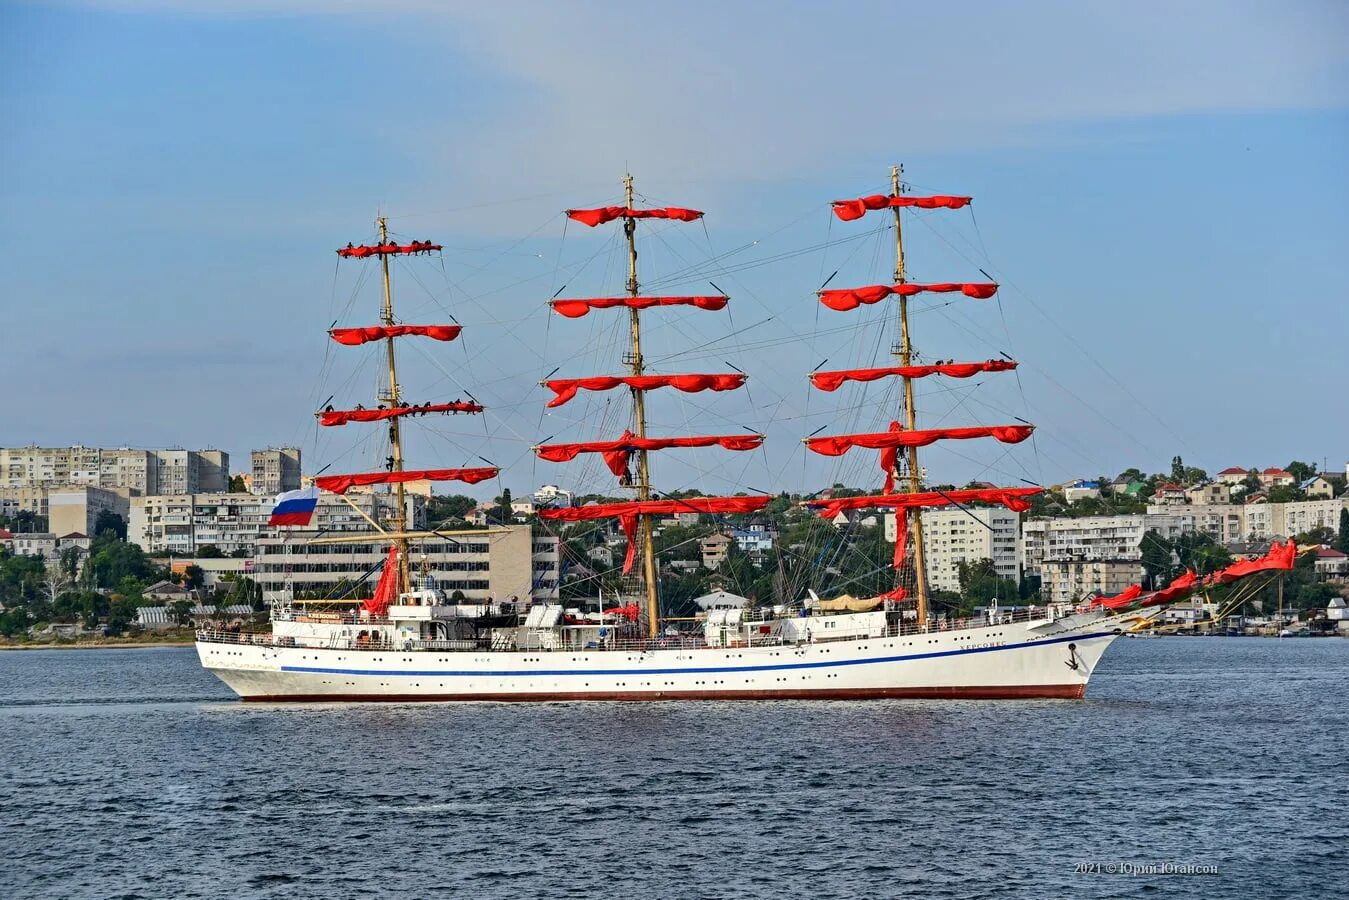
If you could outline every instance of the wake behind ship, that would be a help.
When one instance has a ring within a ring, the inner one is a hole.
[[[410,530],[404,490],[410,480],[481,482],[498,476],[498,467],[408,469],[400,427],[405,416],[482,414],[476,400],[409,404],[398,379],[396,346],[404,339],[456,340],[461,326],[404,324],[394,314],[390,262],[399,257],[437,253],[441,247],[428,241],[393,242],[381,217],[377,243],[338,249],[341,258],[378,260],[384,285],[380,325],[332,328],[331,337],[345,347],[382,343],[388,378],[374,408],[326,409],[317,414],[322,427],[375,422],[389,429],[385,469],[315,478],[316,487],[343,497],[353,488],[381,486],[393,496],[392,517],[369,523],[389,549],[372,596],[360,603],[276,602],[268,633],[199,632],[196,645],[202,664],[247,701],[297,701],[800,699],[907,697],[946,698],[1081,698],[1106,648],[1122,633],[1144,626],[1201,585],[1192,571],[1159,590],[1133,589],[1076,606],[1047,606],[999,611],[995,605],[971,617],[934,609],[923,557],[922,508],[998,505],[1024,513],[1039,486],[943,490],[925,485],[917,451],[936,442],[986,438],[1013,445],[1031,436],[1029,423],[919,429],[914,382],[927,377],[958,379],[1015,369],[1013,360],[923,361],[912,344],[909,304],[922,294],[954,294],[977,302],[996,295],[996,283],[918,283],[907,280],[902,216],[915,210],[957,210],[970,204],[969,196],[909,194],[897,168],[891,172],[891,193],[833,202],[833,213],[844,223],[884,209],[892,213],[896,265],[889,283],[818,292],[824,307],[843,313],[895,299],[895,366],[810,372],[809,388],[832,394],[847,385],[899,378],[901,406],[886,430],[804,437],[806,451],[837,458],[855,449],[877,450],[884,484],[878,493],[806,500],[806,508],[829,520],[848,510],[893,510],[896,528],[892,588],[868,597],[779,596],[759,608],[710,610],[691,630],[662,616],[655,521],[682,513],[725,522],[764,509],[771,495],[686,496],[654,489],[652,454],[690,447],[752,452],[765,443],[762,433],[654,435],[646,409],[652,392],[723,392],[745,388],[745,372],[653,374],[642,349],[643,316],[678,306],[715,314],[729,305],[726,295],[656,296],[640,290],[636,234],[639,221],[696,222],[704,213],[683,207],[638,207],[630,175],[621,205],[566,211],[569,219],[590,227],[621,221],[628,252],[625,294],[549,301],[553,312],[569,320],[616,310],[628,318],[627,373],[546,380],[556,408],[585,393],[625,389],[631,397],[630,426],[615,438],[535,446],[539,459],[565,463],[595,453],[633,499],[540,510],[539,519],[561,525],[616,521],[628,540],[622,570],[636,585],[617,606],[586,611],[551,602],[466,600],[446,593],[426,566],[414,574],[411,554],[441,548],[466,535],[493,540],[502,530]],[[1223,581],[1291,568],[1295,548],[1291,541],[1262,560],[1239,563],[1207,579]],[[313,543],[369,542],[368,535],[316,537]]]

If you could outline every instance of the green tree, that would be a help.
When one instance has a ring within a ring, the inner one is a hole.
[[[509,488],[504,488],[501,496],[496,499],[497,508],[494,512],[494,518],[498,524],[510,524],[513,520],[514,513],[511,506],[512,502],[512,496]]]
[[[472,497],[456,494],[454,495],[434,496],[429,499],[427,506],[427,519],[433,523],[440,523],[453,519],[463,519],[477,507],[478,501]]]
[[[61,551],[59,564],[61,570],[69,579],[75,579],[79,569],[79,563],[84,551],[80,548],[76,546],[71,546]]]
[[[203,569],[196,565],[188,565],[184,571],[184,577],[183,586],[190,590],[198,590],[204,586],[205,578],[205,574]]]
[[[1164,582],[1170,574],[1173,568],[1172,545],[1166,538],[1156,531],[1151,529],[1146,531],[1140,542],[1141,561],[1151,587],[1155,587]]]
[[[139,546],[115,539],[105,540],[106,531],[99,534],[91,548],[91,556],[86,564],[94,574],[96,585],[107,588],[114,587],[129,577],[147,584],[157,576],[162,576],[163,571],[146,556]]]
[[[1294,542],[1300,546],[1313,545],[1332,545],[1336,538],[1336,531],[1328,526],[1319,526],[1293,537]]]
[[[1172,546],[1182,568],[1191,569],[1201,576],[1210,574],[1231,564],[1233,560],[1228,551],[1208,534],[1203,532],[1191,532],[1178,537]]]
[[[244,477],[240,475],[235,475],[230,477],[228,487],[229,492],[234,493],[243,493],[247,490]]]
[[[1295,483],[1299,485],[1317,474],[1318,468],[1315,463],[1308,463],[1297,460],[1294,460],[1284,467],[1287,472],[1293,476]]]
[[[193,604],[190,600],[183,599],[174,601],[170,604],[170,608],[173,619],[180,626],[187,626],[191,624],[192,620],[191,614],[193,608]]]
[[[1296,484],[1290,485],[1275,485],[1269,488],[1266,495],[1269,502],[1276,503],[1298,502],[1306,499],[1305,494]]]
[[[989,606],[995,598],[1002,604],[1013,603],[1019,599],[1020,589],[1016,582],[999,576],[992,560],[987,558],[968,562],[963,561],[958,564],[957,569],[960,588],[960,602],[955,614],[970,615],[976,606]]]
[[[121,516],[108,510],[101,510],[95,519],[94,530],[94,536],[102,534],[106,529],[114,532],[119,540],[125,540],[127,536],[127,523]]]
[[[0,633],[12,638],[26,633],[33,623],[26,609],[19,607],[15,608],[9,608],[0,614]]]
[[[224,558],[225,554],[220,548],[215,545],[209,544],[198,546],[195,554],[196,558],[209,559],[215,559]]]
[[[1335,545],[1335,549],[1345,553],[1349,553],[1349,508],[1342,508],[1339,515],[1338,532],[1338,536]]]

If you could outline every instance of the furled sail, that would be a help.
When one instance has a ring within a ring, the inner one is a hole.
[[[565,317],[576,318],[585,316],[592,309],[628,308],[638,310],[661,306],[693,306],[703,310],[716,311],[724,309],[730,297],[719,295],[711,296],[608,297],[551,300],[550,304],[555,312]]]
[[[943,195],[929,196],[885,195],[878,194],[854,199],[833,201],[832,206],[834,212],[840,220],[849,221],[861,218],[866,212],[890,208],[958,209],[966,206],[972,201],[972,197]]]
[[[911,378],[919,378],[935,375],[941,375],[958,378],[967,378],[982,372],[997,372],[1015,369],[1018,363],[1010,360],[990,360],[982,362],[955,362],[924,365],[899,366],[814,372],[809,376],[813,385],[820,390],[831,392],[837,389],[845,382],[869,382],[892,376]]]
[[[485,410],[480,404],[470,402],[458,401],[457,402],[419,406],[349,410],[325,410],[318,413],[319,424],[323,426],[341,426],[351,422],[370,422],[410,415],[417,415],[429,413],[480,413]]]
[[[681,392],[692,393],[709,390],[714,391],[726,391],[740,388],[745,384],[747,376],[743,374],[683,374],[679,375],[606,376],[570,379],[557,379],[545,381],[544,385],[557,395],[546,405],[551,408],[563,405],[576,396],[579,390],[606,391],[622,386],[643,391],[666,387],[673,387]]]
[[[387,613],[389,608],[397,598],[399,577],[398,572],[398,546],[393,544],[389,550],[373,596],[361,604],[361,608],[375,618],[383,618]]]
[[[832,519],[844,510],[872,508],[891,508],[898,511],[919,508],[933,508],[979,502],[997,504],[1018,512],[1027,511],[1031,506],[1029,497],[1043,492],[1044,488],[1034,487],[1000,488],[968,489],[943,492],[921,492],[850,497],[808,502],[807,506],[818,511],[822,518]],[[907,551],[908,525],[907,514],[896,514],[896,542],[893,565],[897,568],[903,563]]]
[[[350,328],[332,328],[329,333],[336,342],[350,346],[357,346],[372,341],[393,337],[412,335],[426,336],[439,341],[453,341],[458,337],[462,329],[460,325],[392,325],[388,326],[354,327]]]
[[[627,537],[628,543],[623,568],[625,574],[631,570],[634,559],[638,518],[642,515],[671,515],[687,512],[711,514],[742,514],[762,510],[773,498],[769,496],[743,496],[739,497],[692,497],[676,500],[654,500],[596,504],[578,507],[539,509],[538,514],[541,519],[570,522],[617,518]]]
[[[380,484],[393,484],[419,480],[442,481],[461,481],[472,484],[496,477],[499,470],[495,467],[480,467],[474,468],[434,469],[345,474],[315,477],[314,482],[320,489],[337,494],[343,494],[352,487]]]
[[[351,244],[337,250],[338,255],[345,258],[364,258],[374,256],[401,255],[409,255],[442,250],[442,246],[428,241],[414,241],[408,244],[386,243],[355,246]]]
[[[1094,606],[1098,605],[1112,610],[1126,607],[1137,600],[1143,592],[1141,584],[1136,584],[1129,587],[1118,595],[1110,596],[1101,595],[1093,599],[1090,605]]]
[[[619,206],[610,206],[592,209],[572,209],[566,211],[566,215],[571,219],[592,227],[621,218],[650,218],[671,219],[686,222],[695,221],[703,216],[703,211],[677,207],[667,207],[647,209],[637,209]]]
[[[1033,425],[982,426],[913,430],[900,430],[897,422],[893,422],[888,432],[814,437],[805,439],[806,447],[816,453],[827,456],[839,456],[854,448],[877,449],[883,450],[904,447],[924,447],[941,440],[957,440],[992,437],[1003,443],[1018,443],[1030,437],[1034,429]]]
[[[1157,591],[1142,600],[1139,605],[1143,607],[1172,603],[1191,593],[1198,585],[1199,581],[1194,571],[1186,570],[1183,574],[1176,578],[1165,588]]]
[[[1290,538],[1285,545],[1274,541],[1265,556],[1254,560],[1240,560],[1205,578],[1205,584],[1224,584],[1252,574],[1267,571],[1291,570],[1294,566],[1297,553],[1295,542]]]
[[[893,285],[872,285],[858,288],[826,290],[817,292],[821,303],[832,310],[847,311],[858,308],[861,304],[874,304],[892,295],[911,296],[926,292],[937,293],[953,293],[958,292],[975,299],[989,299],[996,294],[999,286],[995,283],[933,283],[927,284],[907,282]]]
[[[535,450],[540,459],[553,462],[565,462],[574,459],[581,453],[600,453],[611,471],[617,476],[623,476],[627,471],[631,453],[640,450],[658,450],[674,448],[693,448],[717,446],[727,450],[744,451],[756,449],[763,444],[764,436],[755,434],[743,435],[703,436],[664,438],[641,438],[626,430],[619,440],[546,445],[537,446]]]
[[[1262,572],[1291,570],[1295,564],[1297,550],[1295,542],[1291,539],[1284,543],[1274,542],[1265,556],[1252,560],[1240,560],[1200,580],[1194,571],[1186,570],[1165,588],[1149,593],[1144,592],[1141,585],[1134,585],[1118,595],[1111,597],[1096,597],[1090,605],[1100,605],[1112,610],[1124,608],[1135,602],[1141,607],[1172,603],[1191,593],[1201,585],[1227,584],[1244,577]]]

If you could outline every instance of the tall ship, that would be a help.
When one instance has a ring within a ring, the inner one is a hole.
[[[624,373],[544,380],[555,409],[585,392],[626,391],[631,402],[625,430],[574,443],[541,443],[532,448],[539,459],[560,464],[598,455],[626,498],[537,511],[545,527],[616,523],[626,539],[621,593],[607,608],[583,609],[521,596],[472,601],[443,590],[441,574],[412,559],[426,543],[491,538],[498,529],[416,530],[407,518],[404,485],[414,481],[482,482],[498,477],[497,467],[408,468],[400,424],[407,415],[482,413],[477,402],[408,404],[398,378],[396,347],[404,339],[456,340],[461,326],[404,324],[394,313],[390,259],[440,252],[439,244],[392,241],[381,217],[377,243],[339,249],[341,258],[374,261],[382,270],[383,298],[379,325],[332,328],[331,337],[342,346],[382,345],[387,378],[374,407],[320,411],[320,424],[377,423],[387,428],[389,453],[383,470],[316,477],[315,488],[341,496],[357,486],[390,492],[393,514],[383,521],[362,514],[387,550],[371,597],[358,604],[274,602],[267,632],[200,631],[195,642],[201,663],[247,701],[540,701],[717,699],[1014,698],[1081,698],[1104,652],[1119,635],[1148,626],[1170,605],[1211,584],[1291,569],[1294,545],[1276,546],[1264,560],[1242,561],[1203,580],[1188,571],[1161,589],[1132,588],[1114,597],[1095,597],[1079,604],[980,609],[961,618],[935,604],[924,564],[922,509],[997,506],[1024,513],[1041,486],[942,489],[925,484],[918,450],[939,442],[987,439],[1015,445],[1032,435],[1030,423],[922,427],[914,385],[923,378],[960,379],[1015,369],[1012,359],[925,361],[914,348],[909,306],[924,294],[950,294],[979,301],[996,295],[997,283],[915,282],[907,278],[903,223],[912,210],[961,210],[971,197],[909,194],[896,166],[888,193],[832,202],[833,215],[846,224],[873,212],[892,215],[895,263],[887,283],[818,292],[819,303],[839,313],[893,301],[897,339],[892,366],[812,371],[804,388],[832,394],[851,385],[896,378],[900,403],[883,430],[808,435],[805,451],[833,458],[855,451],[877,451],[882,486],[872,494],[815,496],[800,505],[831,521],[844,512],[889,511],[894,517],[894,549],[889,586],[868,596],[822,597],[814,588],[743,608],[712,609],[696,619],[676,619],[663,609],[656,542],[659,523],[680,516],[735,518],[763,511],[774,495],[707,496],[657,488],[657,455],[695,447],[742,453],[762,446],[764,434],[654,434],[647,404],[663,394],[736,391],[746,387],[746,372],[656,374],[643,351],[643,319],[679,306],[711,314],[727,309],[727,295],[670,296],[644,293],[639,276],[637,232],[640,222],[693,223],[704,213],[684,207],[638,206],[631,176],[625,177],[622,205],[566,210],[567,219],[592,228],[619,222],[626,250],[626,289],[611,296],[551,299],[551,314],[574,320],[590,315],[627,317]],[[312,539],[339,543],[357,539],[339,535]]]

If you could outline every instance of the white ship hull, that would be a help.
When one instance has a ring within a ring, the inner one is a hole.
[[[731,648],[571,651],[387,651],[294,647],[198,640],[200,662],[243,698],[252,701],[563,701],[586,700],[955,698],[1081,698],[1104,650],[1139,616],[1089,613],[1063,618],[896,636]]]

